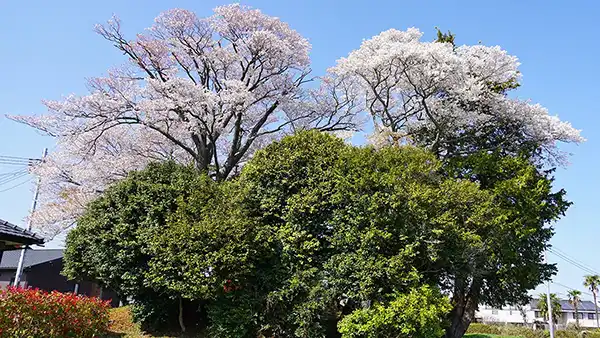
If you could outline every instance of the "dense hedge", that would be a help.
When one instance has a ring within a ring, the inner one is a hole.
[[[477,323],[474,323],[470,325],[467,333],[472,334],[489,334],[507,336],[516,336],[526,338],[549,338],[550,336],[548,330],[534,330],[528,327],[509,325],[493,325]],[[600,331],[596,330],[587,331],[585,330],[580,331],[574,330],[555,330],[555,338],[600,338]]]
[[[6,338],[29,337],[33,338],[84,337],[96,337],[108,330],[109,318],[109,303],[95,298],[90,298],[73,294],[65,294],[57,292],[48,293],[37,289],[24,289],[11,287],[5,290],[0,290],[0,338]]]

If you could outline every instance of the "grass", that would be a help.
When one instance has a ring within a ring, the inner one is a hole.
[[[138,324],[134,323],[132,317],[129,306],[111,309],[110,310],[110,322],[109,331],[104,338],[175,338],[184,337],[186,336],[174,335],[154,335],[143,332],[140,328]]]
[[[151,337],[144,334],[141,330],[138,325],[133,322],[131,314],[129,307],[120,307],[120,308],[109,309],[110,319],[109,332],[106,336],[106,338],[111,338],[122,337],[126,338]]]
[[[519,336],[508,336],[489,334],[467,334],[463,337],[468,338],[523,338]]]

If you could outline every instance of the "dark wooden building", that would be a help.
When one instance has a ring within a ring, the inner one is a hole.
[[[26,252],[23,267],[23,271],[20,283],[20,287],[28,287],[37,288],[47,291],[72,292],[83,295],[94,297],[98,297],[104,300],[111,300],[112,306],[119,306],[119,300],[116,294],[112,291],[103,289],[96,284],[88,281],[77,282],[68,280],[65,276],[61,275],[61,271],[63,267],[63,249],[28,249]],[[16,251],[6,251],[0,263],[0,288],[13,284],[20,254],[20,250]]]
[[[30,249],[29,245],[41,245],[45,242],[43,238],[31,232],[0,219],[0,290],[14,283],[19,260],[22,248],[26,248],[23,264],[23,270],[20,280],[19,286],[37,288],[47,291],[74,292],[78,294],[100,298],[104,300],[110,300],[113,306],[119,306],[119,300],[116,294],[109,290],[104,290],[95,283],[84,281],[78,282],[70,281],[60,273],[63,267],[63,249]]]

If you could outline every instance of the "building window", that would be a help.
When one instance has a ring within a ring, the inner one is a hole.
[[[588,319],[592,320],[595,319],[595,314],[593,313],[588,313]]]
[[[498,315],[498,310],[496,309],[492,309],[492,314],[494,315]]]
[[[535,317],[538,318],[542,318],[541,312],[539,311],[535,311]]]
[[[583,319],[584,318],[583,313],[578,313],[578,315],[579,319]],[[577,319],[577,317],[575,313],[572,313],[572,317],[573,319]]]

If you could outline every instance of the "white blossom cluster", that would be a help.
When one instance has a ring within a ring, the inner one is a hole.
[[[405,31],[391,29],[363,42],[361,47],[338,61],[336,66],[329,69],[330,76],[343,79],[361,90],[350,93],[355,102],[361,100],[356,109],[368,112],[376,123],[375,133],[370,139],[376,144],[383,145],[427,130],[444,139],[459,137],[461,132],[496,123],[518,123],[524,130],[526,136],[544,146],[553,147],[556,141],[573,142],[583,142],[579,130],[574,129],[570,124],[550,115],[541,105],[510,98],[502,92],[492,90],[492,85],[518,81],[520,77],[518,60],[499,47],[489,47],[481,45],[456,47],[449,43],[421,41],[422,33],[414,27]]]
[[[368,139],[378,147],[393,142],[410,142],[411,135],[427,130],[438,136],[435,142],[460,135],[465,129],[507,121],[518,122],[526,131],[527,136],[552,149],[556,141],[581,142],[583,138],[569,124],[549,115],[545,107],[509,98],[501,92],[491,90],[490,85],[519,80],[518,60],[498,47],[474,46],[454,47],[451,43],[421,42],[422,33],[415,28],[405,31],[389,30],[364,42],[359,49],[338,61],[321,80],[318,89],[306,89],[310,65],[308,41],[282,21],[257,10],[235,4],[216,8],[212,17],[200,18],[190,11],[175,9],[160,14],[152,27],[128,41],[122,34],[120,21],[115,17],[95,30],[129,58],[129,63],[109,71],[106,76],[88,80],[89,95],[72,95],[58,101],[46,101],[48,115],[10,117],[56,137],[58,147],[33,171],[42,178],[40,207],[32,216],[35,224],[47,235],[52,236],[70,227],[86,205],[111,184],[154,161],[173,160],[194,165],[218,179],[230,178],[255,151],[277,138],[300,129],[316,128],[348,138],[369,123],[365,116],[373,117],[375,132]]]
[[[130,58],[128,64],[109,71],[106,76],[88,80],[89,95],[72,95],[58,101],[45,101],[49,114],[40,116],[14,116],[10,117],[57,137],[58,148],[34,171],[42,177],[42,200],[33,220],[50,236],[72,225],[84,205],[100,193],[109,184],[124,177],[129,171],[142,168],[150,161],[170,159],[193,164],[221,180],[235,173],[239,165],[271,140],[299,128],[317,125],[323,130],[336,131],[348,128],[350,121],[337,118],[333,113],[325,119],[313,103],[308,110],[305,102],[312,94],[302,86],[308,80],[310,43],[280,19],[265,15],[257,10],[235,4],[216,8],[212,17],[200,18],[188,10],[176,9],[159,14],[152,27],[131,41],[123,36],[119,19],[114,17],[105,25],[98,25],[95,30]]]

